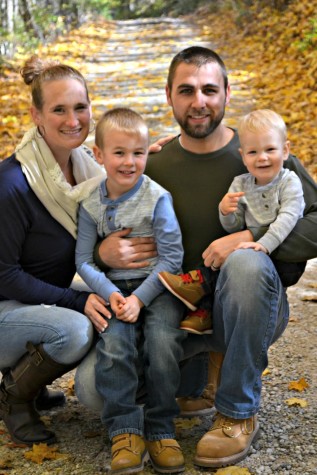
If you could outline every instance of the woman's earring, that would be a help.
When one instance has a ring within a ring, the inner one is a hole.
[[[41,125],[37,126],[36,135],[39,138],[44,138],[45,134],[45,130],[44,126],[39,126]]]
[[[90,133],[94,132],[95,128],[95,123],[94,119],[91,118],[90,121],[89,133]]]

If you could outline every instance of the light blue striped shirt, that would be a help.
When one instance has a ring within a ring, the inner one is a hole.
[[[173,208],[171,194],[144,174],[135,186],[116,200],[112,200],[107,197],[106,182],[103,181],[101,185],[93,191],[91,195],[82,202],[79,209],[78,234],[76,249],[76,264],[78,273],[92,290],[107,300],[112,292],[120,291],[115,284],[115,280],[145,278],[144,282],[133,292],[146,306],[165,289],[157,277],[158,272],[165,271],[176,273],[180,273],[183,257],[183,251],[181,231]],[[158,256],[150,260],[150,266],[139,269],[111,269],[106,274],[97,267],[93,259],[93,253],[96,242],[114,232],[126,228],[133,228],[129,236],[154,236],[157,248]]]

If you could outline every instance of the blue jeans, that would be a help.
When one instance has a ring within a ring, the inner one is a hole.
[[[102,413],[102,420],[108,429],[110,439],[121,433],[132,433],[145,436],[148,440],[155,440],[175,438],[173,419],[178,415],[179,409],[175,399],[176,392],[180,382],[179,362],[182,356],[182,342],[186,337],[186,333],[178,328],[184,312],[184,305],[166,291],[152,301],[150,305],[141,310],[138,321],[134,323],[126,323],[112,317],[106,330],[100,334],[96,347],[97,354],[96,373],[96,387],[104,402]],[[115,281],[118,287],[125,296],[130,295],[132,291],[140,285],[142,278],[125,281]],[[140,367],[143,366],[146,395],[143,408],[135,402],[139,385]]]
[[[78,312],[68,309],[56,306],[34,305],[23,304],[12,300],[0,301],[0,370],[14,367],[20,357],[26,353],[26,344],[29,340],[34,344],[42,344],[45,351],[49,356],[57,362],[62,364],[69,365],[75,363],[83,358],[90,348],[93,340],[93,328],[91,323],[86,316]]]
[[[204,336],[189,334],[183,343],[184,356],[186,363],[182,369],[181,383],[177,395],[196,397],[200,395],[207,381],[207,352],[212,351],[223,352],[225,356],[221,374],[221,381],[216,396],[215,405],[218,411],[229,417],[238,418],[246,418],[258,412],[260,403],[261,389],[261,375],[268,362],[268,347],[281,336],[288,323],[289,309],[286,294],[272,261],[266,254],[249,249],[235,251],[227,258],[219,273],[214,296],[213,311],[213,334]],[[100,400],[94,390],[93,371],[95,360],[95,352],[94,348],[81,364],[76,375],[76,391],[79,399],[89,407],[100,410]]]

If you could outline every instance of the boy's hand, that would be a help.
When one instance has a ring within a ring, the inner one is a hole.
[[[137,321],[139,314],[141,309],[144,305],[138,297],[133,294],[125,298],[126,301],[125,304],[121,306],[121,307],[116,314],[117,319],[124,321],[124,322],[133,323]]]
[[[242,242],[235,248],[238,249],[248,249],[250,248],[255,250],[256,251],[261,251],[267,254],[268,254],[268,251],[264,246],[257,242]]]
[[[126,298],[119,292],[114,292],[110,295],[109,300],[109,301],[111,308],[115,314],[116,316],[117,314],[126,302]]]
[[[243,192],[237,192],[235,193],[228,193],[224,196],[219,205],[220,212],[225,216],[236,211],[238,207],[238,203],[240,198],[246,194]]]

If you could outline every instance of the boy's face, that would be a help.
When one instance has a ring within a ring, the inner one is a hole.
[[[146,164],[148,152],[148,136],[146,130],[143,134],[136,133],[130,134],[120,131],[112,130],[105,133],[103,143],[104,143],[103,150],[96,146],[94,148],[94,153],[99,164],[103,165],[107,173],[107,180],[106,184],[109,198],[115,199],[133,188],[144,171]]]
[[[287,159],[289,154],[289,141],[283,141],[279,132],[275,130],[256,132],[244,131],[240,139],[241,146],[240,151],[244,163],[248,170],[256,179],[256,184],[263,185],[270,183],[278,174],[282,168],[283,164],[283,161]]]

